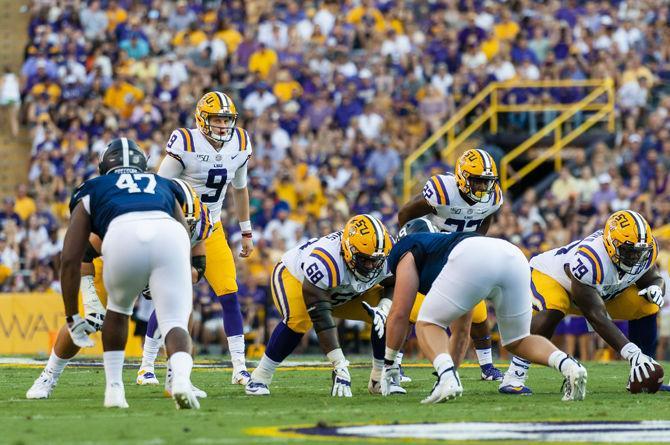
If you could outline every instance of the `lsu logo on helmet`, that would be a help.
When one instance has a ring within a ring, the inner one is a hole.
[[[471,149],[462,154],[456,165],[455,172],[456,181],[461,192],[476,202],[487,202],[492,198],[495,186],[498,179],[497,167],[492,156],[485,151],[480,149]]]
[[[387,230],[381,222],[373,216],[365,214],[355,216],[348,221],[344,229],[341,242],[344,259],[346,264],[359,280],[366,282],[374,280],[381,272],[385,261],[389,254],[393,244],[392,240]]]
[[[216,91],[206,93],[197,104],[195,114],[196,125],[203,135],[215,141],[222,142],[227,142],[231,140],[233,136],[238,114],[236,107],[232,100],[226,94]],[[215,125],[214,127],[210,121],[214,117],[222,118],[222,125]]]
[[[639,213],[629,210],[621,210],[611,215],[606,222],[603,234],[603,238],[606,250],[613,263],[622,271],[631,274],[637,274],[643,271],[651,258],[652,263],[655,259],[657,250],[656,242],[651,233],[651,228],[647,222]]]

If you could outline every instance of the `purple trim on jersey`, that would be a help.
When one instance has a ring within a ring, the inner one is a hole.
[[[186,132],[188,132],[188,135],[191,142],[192,152],[194,153],[196,152],[195,147],[195,143],[194,138],[190,130],[191,129],[185,128]]]
[[[592,284],[596,284],[596,265],[594,261],[592,260],[590,256],[585,253],[578,250],[577,253],[587,259],[592,266]]]
[[[282,264],[281,268],[278,272],[278,280],[280,284],[281,289],[281,293],[280,296],[282,299],[284,303],[286,310],[285,319],[287,324],[290,316],[290,309],[289,302],[287,298],[286,293],[283,282],[282,275],[283,271],[287,268]]]
[[[329,280],[329,284],[330,288],[335,287],[333,279],[334,279],[332,273],[328,264],[325,259],[324,259],[318,255],[312,254],[310,254],[310,257],[312,257],[320,261],[324,266],[327,272]]]
[[[335,287],[340,284],[341,278],[341,274],[338,267],[338,264],[335,259],[329,252],[324,249],[320,247],[317,247],[312,250],[314,251],[318,251],[326,255],[331,261],[334,267],[336,275],[333,287]]]
[[[445,199],[446,203],[445,201],[444,205],[449,205],[449,197],[448,195],[446,186],[443,181],[439,175],[436,175],[436,177],[441,188],[444,194]]]
[[[589,251],[596,259],[601,272],[601,281],[605,280],[604,279],[604,275],[605,271],[603,264],[599,256],[593,248],[587,245],[583,245],[579,247],[582,247]]]
[[[181,129],[181,128],[177,130],[178,132],[181,136],[183,144],[183,149],[184,151],[188,151],[188,146],[186,138],[186,135],[184,131],[180,131],[184,129]]]
[[[531,278],[531,283],[530,281],[531,289],[531,290],[534,296],[535,297],[539,300],[542,306],[541,310],[546,310],[546,302],[544,298],[537,290]],[[531,271],[533,270],[532,268]]]

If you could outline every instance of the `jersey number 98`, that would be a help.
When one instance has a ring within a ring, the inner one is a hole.
[[[227,169],[211,169],[209,171],[207,180],[205,184],[207,188],[214,189],[210,192],[202,195],[201,198],[202,202],[209,203],[219,202],[220,197],[223,189],[227,182]]]

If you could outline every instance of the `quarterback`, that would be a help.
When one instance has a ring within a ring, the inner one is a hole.
[[[628,209],[612,214],[605,223],[605,227],[582,240],[537,255],[530,262],[534,316],[530,332],[551,338],[558,324],[568,314],[584,315],[591,326],[609,345],[631,364],[629,382],[647,371],[645,367],[654,368],[656,362],[625,336],[611,320],[635,320],[657,313],[664,302],[665,285],[656,265],[657,245],[648,222],[638,213]],[[515,357],[502,383],[523,388],[526,379],[529,363]]]
[[[214,226],[211,234],[205,241],[207,267],[204,275],[217,296],[224,312],[224,324],[233,366],[232,383],[245,385],[249,380],[249,374],[246,368],[242,315],[236,293],[238,289],[234,260],[220,220],[222,206],[228,185],[232,182],[235,209],[242,233],[242,247],[240,257],[247,258],[253,250],[252,229],[249,214],[249,195],[247,187],[247,165],[252,152],[252,146],[248,133],[243,129],[236,126],[238,114],[232,100],[225,94],[218,92],[208,92],[198,102],[195,113],[197,128],[179,128],[172,133],[166,147],[167,155],[160,165],[158,175],[169,178],[181,178],[194,187],[200,200],[208,206]]]
[[[401,208],[398,215],[399,226],[402,227],[411,220],[425,216],[442,232],[475,232],[486,235],[494,214],[499,210],[503,203],[503,195],[499,185],[496,163],[488,152],[478,149],[471,149],[461,155],[456,165],[454,174],[435,175],[426,182],[422,192]],[[481,369],[482,380],[497,381],[502,380],[504,374],[493,365],[490,330],[487,323],[487,310],[485,301],[481,301],[474,309],[470,334],[474,344]]]
[[[264,355],[246,387],[246,393],[250,395],[270,395],[269,386],[276,368],[296,347],[304,334],[314,327],[322,349],[333,365],[331,395],[341,397],[351,397],[351,379],[348,369],[349,364],[340,348],[333,316],[351,320],[360,320],[372,323],[371,339],[373,351],[373,367],[368,386],[370,393],[381,393],[379,384],[384,358],[384,325],[391,302],[393,279],[389,274],[386,260],[392,246],[392,240],[383,224],[374,216],[363,214],[351,218],[342,231],[311,240],[286,252],[274,269],[271,280],[271,290],[275,305],[284,318],[273,331]],[[397,380],[388,385],[390,393],[404,393]]]

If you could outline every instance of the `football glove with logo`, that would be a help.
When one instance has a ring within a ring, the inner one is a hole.
[[[652,285],[638,292],[638,295],[642,296],[652,303],[653,303],[662,308],[664,304],[664,295],[663,291],[661,287],[657,285]]]

